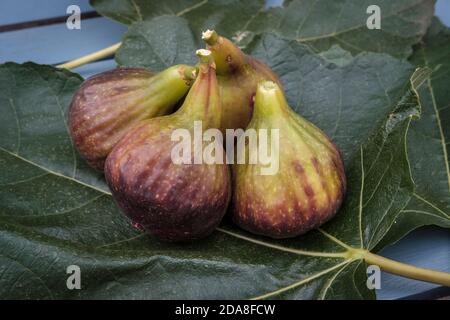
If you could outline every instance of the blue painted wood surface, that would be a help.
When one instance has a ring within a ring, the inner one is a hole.
[[[7,61],[23,62],[30,60],[40,63],[51,64],[58,63],[79,57],[119,42],[126,29],[123,25],[113,22],[105,18],[86,19],[81,22],[82,30],[67,30],[65,23],[56,24],[9,32],[0,33],[0,63]],[[413,232],[401,241],[383,250],[382,255],[395,260],[414,265],[443,271],[450,272],[450,234],[448,230],[432,227],[427,227]],[[67,6],[71,4],[78,4],[83,12],[93,10],[86,0],[3,0],[0,3],[0,25],[4,25],[33,20],[61,16],[65,15]],[[376,292],[380,299],[396,299],[424,292],[438,286],[432,284],[408,279],[382,272],[381,282],[381,289]],[[74,70],[86,78],[95,74],[116,67],[113,59],[95,62],[81,67]],[[450,0],[438,0],[436,7],[436,13],[446,25],[450,25]],[[269,0],[268,5],[278,5],[282,0]]]
[[[76,58],[107,47],[120,41],[121,37],[126,30],[125,26],[114,22],[101,16],[100,18],[87,19],[81,20],[81,30],[69,30],[66,25],[61,23],[52,25],[35,27],[33,28],[0,33],[0,63],[7,61],[12,61],[21,62],[32,60],[38,63],[49,64],[58,63]]]
[[[435,7],[435,13],[441,20],[443,22],[448,26],[450,26],[450,0],[438,0]]]
[[[0,25],[5,25],[18,23],[62,16],[66,15],[66,10],[69,5],[75,4],[79,6],[82,12],[91,11],[94,9],[89,5],[89,0],[13,0],[0,0]]]

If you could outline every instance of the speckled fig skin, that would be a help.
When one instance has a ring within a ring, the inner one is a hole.
[[[81,155],[90,165],[98,170],[103,171],[104,161],[111,150],[123,136],[141,120],[163,115],[169,114],[175,105],[187,92],[193,80],[195,68],[183,65],[178,65],[167,69],[158,74],[154,75],[149,70],[138,68],[119,68],[99,74],[83,82],[80,88],[73,97],[69,113],[69,127],[75,146]]]
[[[174,164],[171,157],[171,152],[177,141],[171,141],[172,132],[176,129],[184,128],[190,131],[193,137],[194,121],[202,121],[203,131],[220,125],[220,103],[214,65],[210,56],[200,56],[203,61],[200,65],[197,78],[180,109],[172,115],[146,120],[125,136],[108,156],[105,166],[105,176],[115,201],[129,218],[147,232],[164,241],[177,242],[194,240],[206,237],[215,229],[225,214],[231,195],[231,180],[228,166],[224,164]],[[225,151],[224,153],[223,163],[225,163]]]
[[[217,75],[222,103],[223,114],[221,124],[221,129],[224,134],[226,129],[235,129],[240,128],[244,129],[250,121],[253,113],[253,98],[255,94],[258,83],[265,80],[271,80],[281,85],[279,78],[267,65],[260,61],[245,54],[229,40],[219,35],[214,31],[209,30],[204,32],[202,37],[206,44],[206,48],[212,52],[217,68]]]
[[[321,130],[308,121],[297,114],[289,107],[281,90],[275,83],[268,81],[259,85],[255,98],[255,110],[248,128],[259,129],[279,129],[279,169],[275,175],[261,175],[261,164],[233,164],[233,203],[232,218],[234,222],[244,229],[254,233],[276,238],[286,238],[298,236],[321,225],[333,217],[342,203],[346,189],[346,181],[342,159],[337,148]],[[246,148],[247,160],[249,151],[248,143]]]

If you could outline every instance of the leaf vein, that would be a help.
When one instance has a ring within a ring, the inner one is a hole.
[[[275,295],[280,294],[286,291],[288,291],[295,288],[307,283],[339,268],[349,263],[353,260],[349,259],[348,259],[330,268],[321,271],[311,276],[305,278],[300,281],[297,282],[290,285],[271,292],[252,298],[249,299],[252,300],[259,300],[268,298]]]
[[[347,252],[318,252],[302,250],[285,247],[258,240],[229,231],[222,228],[216,228],[216,230],[231,236],[256,244],[270,248],[282,251],[296,254],[301,255],[320,257],[339,258],[343,258],[347,256]]]
[[[68,180],[79,184],[92,189],[99,192],[109,195],[111,195],[111,193],[103,190],[92,185],[83,182],[72,177],[68,176],[65,175],[52,170],[44,167],[30,160],[26,159],[21,156],[3,148],[4,147],[0,147],[0,151],[1,151],[19,159],[38,168],[51,174]]]

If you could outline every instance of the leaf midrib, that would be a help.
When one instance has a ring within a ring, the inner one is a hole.
[[[63,178],[94,190],[111,196],[112,195],[111,193],[101,189],[77,179],[49,169],[37,163],[32,161],[25,158],[20,155],[10,151],[2,147],[0,147],[0,151],[1,151],[9,155],[17,158],[44,171],[56,176]]]
[[[215,229],[226,234],[237,238],[243,240],[259,245],[263,246],[277,250],[291,253],[299,255],[303,255],[316,257],[333,258],[344,258],[348,256],[347,251],[339,252],[320,252],[301,250],[277,245],[255,239],[229,231],[220,227]]]
[[[446,141],[440,117],[440,113],[435,98],[434,89],[431,83],[431,79],[432,78],[428,77],[427,82],[427,86],[429,90],[431,97],[433,108],[436,118],[436,123],[437,121],[440,137],[441,145],[443,150],[444,160],[444,164],[446,169],[448,186],[449,192],[450,194],[450,168],[446,145]],[[425,66],[429,68],[429,63],[425,53],[425,48],[423,47],[421,51],[422,53]]]

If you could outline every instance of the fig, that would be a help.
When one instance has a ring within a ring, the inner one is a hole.
[[[244,148],[243,155],[251,160],[253,152],[257,151],[259,155],[271,153],[275,169],[268,173],[264,171],[270,162],[263,163],[259,160],[251,164],[233,164],[233,201],[232,218],[235,223],[247,231],[275,238],[287,238],[297,236],[320,226],[334,216],[341,204],[346,190],[346,181],[343,164],[339,150],[319,128],[297,114],[290,108],[280,87],[275,82],[265,81],[258,85],[255,97],[255,110],[251,121],[246,130],[246,135],[239,136],[237,145]],[[257,143],[250,143],[248,133],[251,128],[259,133]],[[261,139],[261,133],[267,133],[268,138]],[[262,143],[267,140],[271,143]],[[276,135],[278,139],[272,139]]]
[[[222,103],[223,117],[222,115],[221,129],[224,134],[226,129],[244,129],[248,124],[252,116],[253,108],[253,98],[255,94],[258,83],[265,80],[271,80],[281,85],[279,78],[269,67],[262,62],[244,53],[228,39],[219,35],[213,30],[208,30],[202,33],[202,38],[206,44],[206,48],[212,52],[216,65],[216,69]]]
[[[93,167],[98,170],[103,171],[104,161],[112,149],[127,132],[143,119],[169,114],[178,101],[187,93],[195,76],[195,68],[187,65],[175,65],[155,75],[146,69],[138,68],[119,68],[96,75],[83,82],[81,86],[72,99],[69,112],[69,126],[74,145],[84,159]]]
[[[203,238],[210,234],[220,222],[226,211],[231,195],[231,181],[229,169],[226,163],[222,141],[214,141],[216,162],[197,161],[201,147],[205,149],[212,144],[195,138],[199,123],[203,131],[214,130],[220,132],[217,128],[220,124],[221,114],[219,93],[214,64],[210,51],[202,49],[197,51],[200,60],[197,77],[179,110],[171,115],[145,120],[123,138],[114,148],[107,158],[105,165],[105,177],[116,203],[133,223],[160,240],[172,242],[187,241]],[[173,133],[187,132],[189,136],[194,135],[194,139],[188,140],[190,152],[186,151],[185,162],[178,162],[175,157],[180,143]]]

